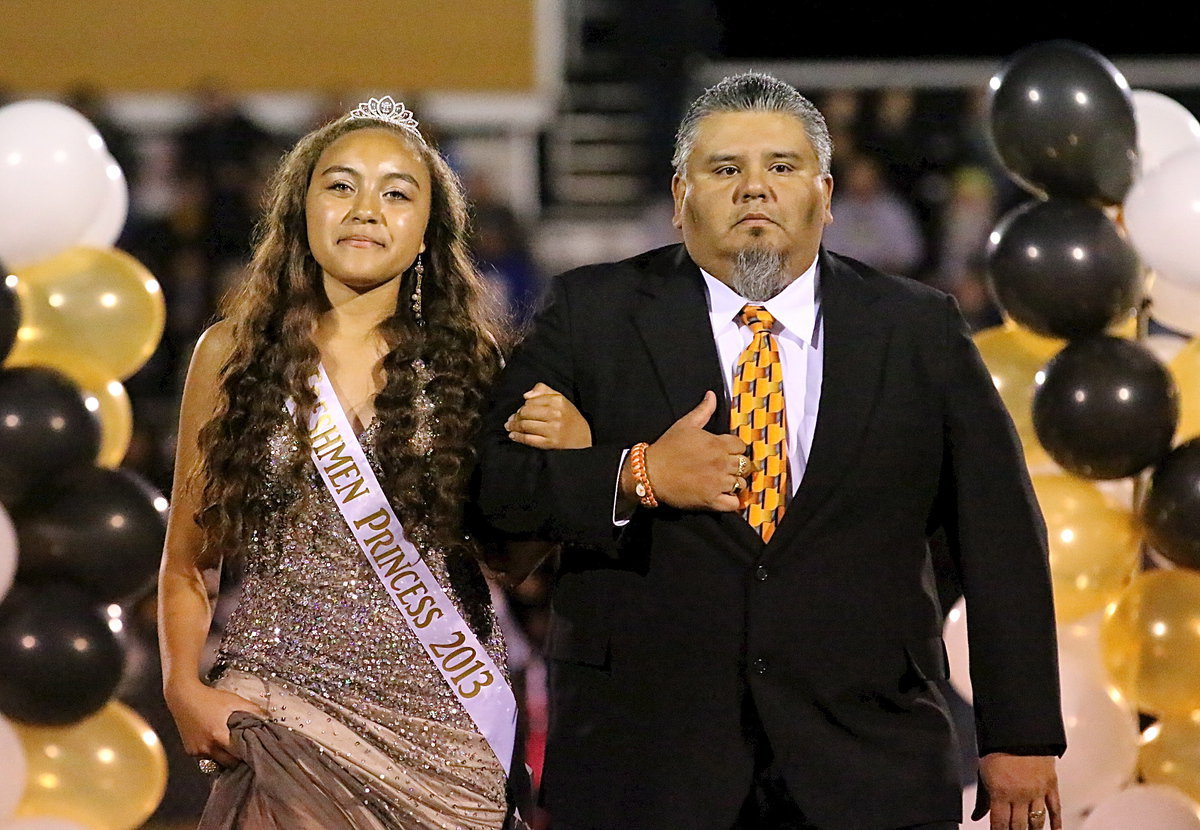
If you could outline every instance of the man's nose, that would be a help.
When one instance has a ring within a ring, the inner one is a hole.
[[[739,199],[745,201],[756,199],[764,199],[769,196],[770,190],[763,171],[750,169],[744,173],[739,189]]]

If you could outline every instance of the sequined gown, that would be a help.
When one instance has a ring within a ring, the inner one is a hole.
[[[239,768],[220,775],[206,812],[226,816],[208,823],[211,827],[338,826],[361,828],[500,828],[507,809],[503,768],[384,590],[348,530],[334,502],[314,468],[298,491],[286,485],[281,473],[299,447],[281,426],[272,441],[271,464],[265,473],[273,508],[264,528],[249,541],[238,601],[228,620],[214,669],[215,684],[258,703],[271,715],[268,723],[243,717],[240,728],[231,730],[245,757],[260,753],[263,766],[279,766],[276,777],[293,776],[304,795],[331,802],[334,818],[316,815],[317,806],[280,821],[228,818],[236,812],[251,813],[265,809],[231,803],[246,800],[247,782],[222,782]],[[475,563],[450,560],[442,550],[422,543],[422,528],[406,528],[431,570],[499,667],[505,667],[505,646],[486,582]],[[364,452],[379,475],[374,449],[376,423],[361,435]],[[281,810],[291,809],[297,799],[290,783],[283,787]],[[259,787],[270,786],[251,764]]]

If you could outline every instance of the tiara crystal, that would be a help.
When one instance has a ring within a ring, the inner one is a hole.
[[[368,101],[361,103],[347,114],[347,118],[362,118],[383,121],[405,129],[420,137],[418,123],[413,114],[402,103],[395,101],[389,94],[379,98],[371,97]]]

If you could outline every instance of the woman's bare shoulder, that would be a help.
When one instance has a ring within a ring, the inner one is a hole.
[[[233,351],[234,343],[234,331],[232,322],[221,320],[208,327],[199,337],[194,347],[189,368],[189,376],[208,379],[215,379]]]

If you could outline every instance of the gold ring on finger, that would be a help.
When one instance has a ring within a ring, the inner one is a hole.
[[[219,772],[220,768],[217,762],[209,758],[200,758],[197,762],[200,771],[206,775],[213,775]]]
[[[738,460],[738,465],[736,475],[739,477],[744,477],[752,470],[752,465],[748,457],[744,455],[739,455]]]

